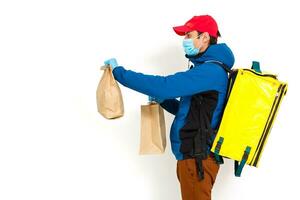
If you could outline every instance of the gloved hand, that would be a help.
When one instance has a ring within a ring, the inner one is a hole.
[[[161,103],[165,100],[159,99],[154,97],[148,96],[148,101],[151,102],[149,101],[154,101],[158,103]]]
[[[114,58],[110,58],[112,59],[109,59],[105,61],[104,62],[105,65],[109,65],[112,69],[112,70],[116,67],[118,66],[117,60]]]

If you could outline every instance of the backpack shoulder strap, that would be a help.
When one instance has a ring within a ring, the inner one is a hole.
[[[233,71],[234,70],[232,70],[225,64],[219,61],[213,60],[207,60],[209,61],[204,61],[204,63],[213,63],[218,65],[222,67],[227,73],[231,74]]]

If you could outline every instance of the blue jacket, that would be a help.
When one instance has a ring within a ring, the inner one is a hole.
[[[197,93],[212,90],[216,90],[218,93],[218,102],[212,117],[211,125],[214,130],[220,121],[225,99],[228,81],[228,76],[224,69],[215,63],[204,63],[202,62],[212,60],[221,62],[232,68],[234,61],[234,56],[232,52],[226,44],[222,43],[220,44],[210,45],[205,52],[200,55],[188,58],[194,65],[194,67],[187,70],[170,75],[165,76],[153,75],[148,75],[130,70],[126,70],[124,67],[120,66],[115,67],[113,71],[113,75],[118,82],[124,86],[149,96],[165,100],[160,105],[169,112],[175,115],[170,131],[170,138],[172,151],[178,161],[183,159],[183,155],[180,151],[181,140],[179,136],[179,131],[185,124],[190,105],[191,96]],[[180,102],[175,98],[180,97]]]

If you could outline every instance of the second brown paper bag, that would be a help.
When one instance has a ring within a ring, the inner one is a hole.
[[[164,113],[163,108],[157,103],[150,103],[147,105],[141,105],[141,130],[140,145],[140,149],[139,153],[140,155],[149,154],[160,154],[164,153],[166,145],[166,131]]]

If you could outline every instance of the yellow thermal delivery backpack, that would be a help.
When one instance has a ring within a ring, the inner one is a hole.
[[[227,101],[223,113],[222,119],[212,146],[211,150],[215,155],[219,164],[223,163],[222,157],[229,158],[235,160],[235,176],[240,176],[243,168],[245,164],[257,167],[265,144],[272,127],[275,118],[282,99],[287,91],[287,84],[278,80],[276,75],[264,73],[260,73],[259,62],[253,62],[252,69],[236,69],[230,72],[229,84],[227,94]]]

